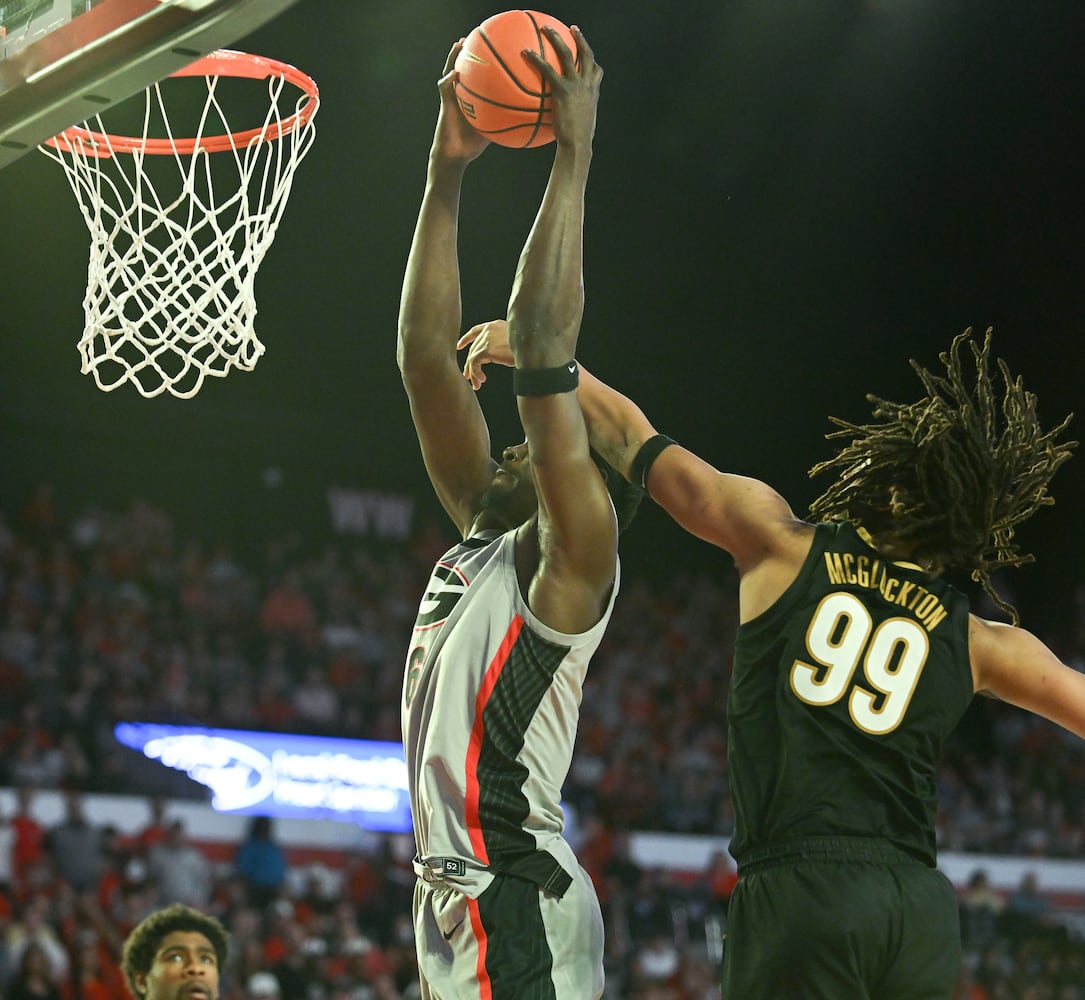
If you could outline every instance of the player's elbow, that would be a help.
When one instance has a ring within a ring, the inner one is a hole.
[[[405,382],[412,378],[423,379],[436,368],[446,366],[450,361],[455,362],[455,355],[443,346],[437,347],[431,339],[422,337],[401,325],[397,342],[396,355],[397,366]]]

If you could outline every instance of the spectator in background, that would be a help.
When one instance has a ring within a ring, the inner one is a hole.
[[[1017,887],[1008,897],[1003,914],[1003,927],[1012,936],[1024,936],[1041,925],[1047,916],[1048,904],[1039,889],[1038,877],[1034,871],[1030,870],[1024,873]]]
[[[962,962],[962,964],[957,984],[950,1000],[990,1000],[990,995],[979,980],[969,962]]]
[[[52,788],[58,786],[63,774],[63,760],[56,747],[52,745],[42,746],[30,731],[24,731],[15,745],[9,759],[8,768],[11,783],[17,787],[30,786],[45,788]]]
[[[234,856],[234,867],[244,880],[251,904],[262,911],[275,899],[286,880],[287,862],[285,853],[281,845],[274,839],[272,821],[268,816],[256,816],[250,821],[247,834]]]
[[[168,838],[169,822],[165,815],[165,800],[160,796],[152,796],[149,801],[149,807],[150,815],[147,823],[136,837],[135,844],[136,851],[144,858],[148,857],[152,848],[162,843]]]
[[[673,889],[664,870],[657,866],[642,868],[640,879],[628,908],[629,930],[634,949],[638,950],[654,939],[671,937],[673,930]]]
[[[103,946],[93,931],[80,931],[75,944],[72,974],[61,988],[62,1000],[118,1000],[122,996],[123,984],[114,963],[103,961]]]
[[[284,924],[284,935],[286,946],[281,957],[274,965],[272,970],[284,996],[290,998],[304,996],[310,977],[311,962],[305,951],[305,947],[308,935],[305,927],[293,919]]]
[[[55,982],[67,976],[70,963],[67,951],[51,922],[51,899],[43,892],[37,892],[28,900],[8,927],[5,943],[7,947],[10,968],[22,969],[24,954],[33,948],[44,953],[47,965]]]
[[[96,904],[104,911],[111,911],[116,904],[119,897],[134,876],[138,879],[146,878],[146,867],[143,858],[133,854],[126,840],[115,826],[108,824],[103,828],[102,871],[96,890]]]
[[[7,1000],[63,1000],[57,987],[55,973],[50,961],[49,954],[37,942],[31,942],[22,952],[15,975],[8,987],[6,995]]]
[[[69,790],[65,795],[66,818],[48,832],[46,842],[50,859],[56,874],[73,888],[79,892],[96,888],[102,873],[104,840],[102,829],[90,823],[86,816],[82,794]]]
[[[677,987],[681,969],[681,958],[672,935],[664,931],[660,931],[644,940],[634,954],[632,965],[632,985],[635,990],[642,990],[650,985],[659,986]]]
[[[987,872],[979,867],[970,876],[960,904],[962,943],[966,951],[981,952],[997,938],[999,920],[1005,905],[1004,899],[991,888]]]
[[[79,734],[70,728],[60,733],[55,747],[52,752],[61,785],[70,788],[84,790],[93,790],[95,775],[90,760],[81,743]]]
[[[291,567],[286,570],[279,581],[268,593],[261,606],[259,614],[259,625],[267,635],[285,639],[291,646],[304,648],[311,645],[317,634],[317,617],[313,605],[304,588],[301,574],[298,569]]]
[[[156,884],[159,904],[164,905],[173,902],[179,902],[202,909],[207,907],[211,899],[213,884],[213,869],[205,853],[186,839],[184,823],[176,818],[168,826],[165,840],[150,849],[147,859],[148,869],[151,880]]]
[[[264,971],[259,971],[250,976],[246,984],[246,1000],[278,1000],[282,997],[278,981],[273,973]]]
[[[0,815],[0,893],[10,893],[15,883],[15,853],[17,833],[10,816],[5,809]]]
[[[40,642],[35,627],[34,615],[21,597],[12,597],[9,603],[6,617],[0,630],[0,659],[11,672],[11,679],[15,680],[22,686],[32,674],[38,657]]]
[[[227,915],[219,906],[212,908],[216,914],[222,914],[222,918],[230,933],[230,955],[228,965],[220,969],[220,974],[233,983],[243,984],[253,972],[270,967],[266,957],[268,949],[268,935],[275,933],[270,928],[274,921],[274,915],[279,907],[273,906],[267,911],[269,919],[265,919],[257,910],[245,905],[233,908]]]
[[[633,897],[641,883],[644,874],[642,866],[633,857],[630,837],[626,830],[614,830],[611,835],[609,853],[602,865],[601,873],[605,884],[604,892],[607,897],[620,897],[627,900]]]
[[[298,715],[291,699],[295,670],[290,653],[284,640],[276,637],[268,641],[254,672],[260,679],[255,699],[254,708],[261,728],[276,731],[292,731]]]
[[[334,733],[339,715],[340,699],[335,689],[328,683],[321,668],[316,666],[310,666],[305,671],[302,681],[293,687],[292,702],[298,724],[303,727],[306,732],[324,734]]]
[[[721,848],[712,853],[705,875],[708,900],[708,906],[717,913],[726,915],[731,895],[738,881],[737,867],[727,852]]]

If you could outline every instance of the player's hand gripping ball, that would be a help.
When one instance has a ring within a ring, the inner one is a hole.
[[[519,148],[540,146],[553,141],[553,99],[547,81],[523,53],[526,48],[536,52],[560,73],[560,62],[550,41],[541,30],[544,25],[554,27],[574,55],[578,52],[572,33],[564,23],[548,15],[533,10],[509,10],[494,15],[484,21],[469,34],[455,63],[458,79],[455,85],[455,95],[464,117],[486,138],[500,145]]]

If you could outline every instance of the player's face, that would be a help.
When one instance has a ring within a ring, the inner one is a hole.
[[[160,944],[149,971],[140,983],[142,1000],[219,1000],[219,972],[217,955],[211,942],[200,932],[178,931],[166,936]]]
[[[499,511],[507,518],[511,526],[525,522],[536,512],[538,503],[527,443],[506,447],[502,453],[502,460],[483,499],[483,507]]]

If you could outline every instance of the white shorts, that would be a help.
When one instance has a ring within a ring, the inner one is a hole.
[[[443,881],[418,880],[414,895],[414,922],[422,1000],[597,1000],[603,993],[603,923],[599,903],[589,876],[578,866],[568,889],[560,899],[525,879],[499,874],[476,900]]]

